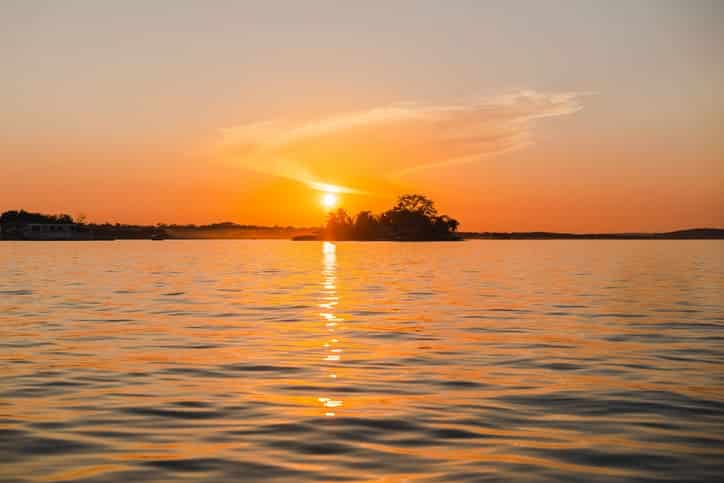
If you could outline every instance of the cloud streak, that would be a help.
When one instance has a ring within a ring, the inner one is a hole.
[[[544,93],[530,90],[484,98],[464,104],[430,105],[411,103],[380,107],[297,123],[282,120],[251,123],[223,129],[220,148],[224,157],[254,171],[299,181],[315,189],[348,193],[367,193],[379,191],[380,186],[401,180],[415,172],[475,162],[523,148],[533,142],[532,128],[539,119],[570,115],[582,109],[581,98],[589,93]]]

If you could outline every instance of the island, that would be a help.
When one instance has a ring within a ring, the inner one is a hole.
[[[344,209],[340,208],[329,213],[326,224],[318,233],[311,235],[302,235],[292,238],[297,241],[310,240],[327,240],[380,241],[384,240],[395,241],[458,241],[463,239],[456,233],[459,224],[457,220],[443,214],[439,214],[432,200],[421,194],[407,194],[399,197],[396,204],[392,208],[377,215],[369,211],[363,211],[357,214],[354,218],[350,217]]]

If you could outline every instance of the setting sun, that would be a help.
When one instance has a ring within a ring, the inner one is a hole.
[[[326,208],[333,208],[338,202],[338,197],[336,194],[332,193],[326,193],[322,195],[321,201],[322,205]]]

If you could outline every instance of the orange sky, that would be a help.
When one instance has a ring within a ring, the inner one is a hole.
[[[717,87],[724,84],[722,6],[719,2],[674,3],[641,1],[634,5],[507,3],[460,2],[454,5],[404,1],[350,6],[316,0],[305,6],[273,2],[268,6],[166,4],[99,5],[92,1],[60,5],[33,3],[0,6],[0,56],[5,66],[0,82],[0,121],[4,126],[0,148],[0,208],[85,214],[89,220],[137,223],[204,223],[227,220],[251,224],[318,225],[325,219],[318,189],[321,182],[340,187],[341,204],[350,211],[386,209],[401,193],[420,192],[433,197],[440,210],[461,220],[463,231],[661,231],[689,227],[724,226],[724,136],[724,98]]]

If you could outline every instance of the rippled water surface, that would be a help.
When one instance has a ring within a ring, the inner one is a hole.
[[[460,243],[329,243],[274,241],[120,241],[114,242],[0,243],[0,481],[359,481],[720,481],[724,471],[724,378],[723,249],[721,241],[471,241]]]

